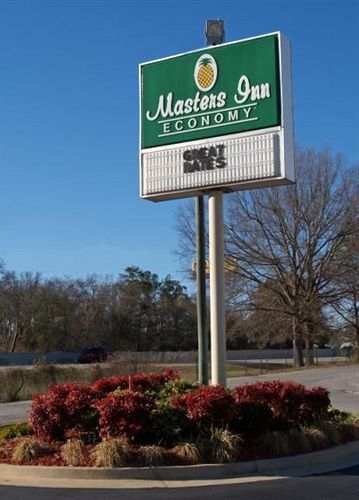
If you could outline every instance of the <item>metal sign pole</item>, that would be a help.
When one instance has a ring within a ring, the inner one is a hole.
[[[223,219],[223,192],[220,190],[210,192],[209,197],[209,240],[210,274],[210,301],[211,333],[211,384],[226,386],[226,374],[225,370],[226,358],[225,316],[224,281],[224,242]]]
[[[196,215],[196,235],[197,265],[196,280],[197,278],[197,317],[198,339],[198,380],[200,384],[208,385],[208,345],[207,322],[206,291],[205,260],[205,234],[204,211],[204,196],[202,195],[196,197],[195,201]]]

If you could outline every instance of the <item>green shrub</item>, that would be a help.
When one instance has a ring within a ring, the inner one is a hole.
[[[181,396],[198,388],[200,386],[196,383],[192,383],[187,381],[183,379],[177,379],[175,380],[170,380],[165,383],[160,389],[156,395],[156,399],[159,404],[165,404],[170,402],[172,396]]]
[[[182,411],[176,408],[174,408],[169,404],[162,404],[161,406],[153,409],[149,418],[149,422],[143,437],[144,441],[169,447],[178,442],[184,439],[190,435],[190,427],[188,421]]]
[[[0,440],[2,439],[6,439],[6,440],[15,438],[19,438],[23,436],[31,435],[33,432],[32,428],[26,423],[21,423],[19,424],[12,424],[4,426],[0,428]]]
[[[355,425],[359,425],[359,414],[355,414],[339,410],[332,408],[330,408],[328,412],[328,417],[338,423],[351,424]]]

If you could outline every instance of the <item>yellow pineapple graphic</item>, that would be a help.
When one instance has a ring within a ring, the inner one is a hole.
[[[200,90],[205,92],[213,88],[217,78],[217,65],[215,60],[212,55],[207,54],[203,54],[197,61],[195,68],[194,76],[195,80],[197,86]]]
[[[203,89],[208,89],[211,85],[213,81],[214,77],[214,71],[211,65],[211,62],[209,58],[203,57],[200,61],[200,67],[198,73],[198,81],[200,85]]]

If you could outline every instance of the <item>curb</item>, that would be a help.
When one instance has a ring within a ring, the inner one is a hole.
[[[328,472],[350,467],[359,464],[359,440],[328,449],[289,457],[224,464],[216,464],[188,466],[173,466],[126,468],[96,468],[74,467],[22,466],[7,464],[0,464],[0,481],[11,481],[31,479],[94,480],[124,480],[167,481],[194,481],[227,479],[259,474],[268,475],[297,476]]]

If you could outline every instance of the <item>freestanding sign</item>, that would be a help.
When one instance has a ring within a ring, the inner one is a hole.
[[[212,384],[226,385],[225,365],[226,357],[224,283],[223,191],[278,185],[294,182],[294,167],[290,51],[289,43],[280,32],[212,47],[140,65],[140,119],[141,125],[140,166],[140,197],[156,201],[209,193],[209,240]]]
[[[190,196],[218,188],[230,191],[294,182],[290,49],[288,40],[279,32],[254,38],[233,42],[151,62],[140,65],[140,111],[141,129],[140,162],[141,166],[140,183],[141,196],[155,201]]]

